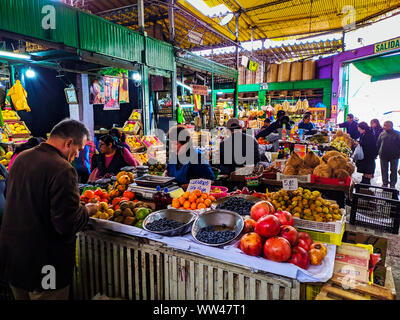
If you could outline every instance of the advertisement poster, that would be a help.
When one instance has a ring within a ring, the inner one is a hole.
[[[105,100],[104,105],[104,109],[102,110],[120,110],[119,97],[120,79],[118,78],[108,77],[104,77],[104,96]]]
[[[105,103],[104,90],[104,82],[102,78],[99,79],[93,78],[91,82],[90,91],[89,103],[92,104],[103,104]]]
[[[122,78],[120,79],[119,96],[119,103],[129,103],[129,91],[128,82],[128,78]]]

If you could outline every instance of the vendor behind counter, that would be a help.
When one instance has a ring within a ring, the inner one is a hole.
[[[180,185],[188,184],[191,179],[197,179],[201,178],[211,180],[215,180],[215,177],[211,167],[205,157],[201,154],[200,150],[194,148],[190,132],[183,126],[179,125],[171,128],[168,133],[167,136],[169,140],[168,147],[169,145],[169,160],[167,166],[166,174],[170,177],[174,177]]]
[[[313,135],[315,132],[315,126],[311,121],[311,115],[308,113],[306,113],[303,118],[303,119],[298,125],[298,129],[303,129],[305,135]]]
[[[259,144],[253,137],[243,132],[238,119],[233,118],[228,121],[226,127],[230,132],[230,136],[220,143],[220,157],[219,161],[220,165],[221,173],[226,174],[230,174],[238,168],[248,165],[254,165],[260,162]]]

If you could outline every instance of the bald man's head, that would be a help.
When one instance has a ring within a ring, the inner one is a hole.
[[[393,130],[393,122],[391,121],[385,121],[383,127],[383,128],[385,131],[389,131]]]

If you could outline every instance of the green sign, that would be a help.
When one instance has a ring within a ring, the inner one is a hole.
[[[251,71],[256,72],[258,69],[258,63],[254,61],[250,60],[249,59],[248,69]]]
[[[375,44],[374,49],[374,53],[380,53],[396,49],[400,49],[400,37],[398,38],[397,38],[379,43]]]

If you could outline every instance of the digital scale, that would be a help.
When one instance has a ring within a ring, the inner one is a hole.
[[[145,175],[136,179],[134,184],[129,185],[129,190],[147,200],[152,200],[153,196],[157,191],[157,186],[160,186],[162,190],[167,186],[169,193],[173,192],[180,189],[179,185],[176,182],[175,178],[170,177],[166,177],[151,175]]]

